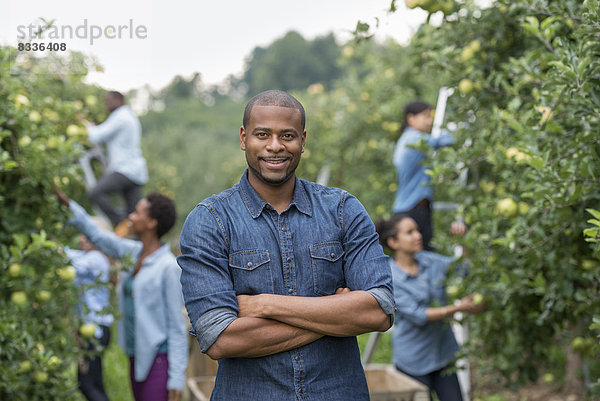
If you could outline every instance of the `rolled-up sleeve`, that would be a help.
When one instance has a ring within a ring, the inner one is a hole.
[[[236,295],[229,272],[227,237],[223,223],[218,217],[216,211],[208,205],[200,204],[189,214],[183,227],[180,238],[181,255],[176,259],[182,270],[181,281],[185,304],[194,331],[203,352],[207,351],[216,340],[222,331],[236,318],[239,311]]]
[[[340,208],[341,223],[344,237],[344,272],[347,286],[352,290],[363,290],[369,292],[378,302],[383,311],[390,316],[392,323],[394,318],[394,302],[391,270],[379,241],[374,225],[363,206],[354,196],[345,193]]]

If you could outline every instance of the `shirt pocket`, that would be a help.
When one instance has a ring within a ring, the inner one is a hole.
[[[247,294],[274,293],[274,287],[269,252],[266,250],[242,250],[230,254],[229,261],[230,271],[232,275],[234,289],[237,294]]]
[[[344,252],[340,242],[329,242],[327,243],[317,244],[310,246],[310,253],[313,273],[314,287],[314,292],[318,295],[324,296],[334,294],[337,289],[345,286],[345,280],[343,270],[343,261],[342,257]]]

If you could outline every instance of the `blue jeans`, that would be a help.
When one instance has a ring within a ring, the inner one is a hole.
[[[396,366],[396,369],[410,377],[420,382],[429,388],[430,392],[430,400],[433,400],[433,395],[434,391],[440,401],[463,401],[460,385],[456,373],[443,372],[446,369],[441,369],[422,376],[413,375],[403,371]]]

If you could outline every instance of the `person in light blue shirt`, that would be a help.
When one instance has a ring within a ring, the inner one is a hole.
[[[456,373],[451,373],[446,370],[451,366],[458,348],[449,320],[456,312],[479,313],[485,309],[485,304],[474,304],[475,293],[462,299],[456,304],[448,304],[445,285],[447,269],[455,259],[423,250],[423,240],[415,222],[408,214],[396,214],[391,219],[378,221],[376,225],[381,244],[392,251],[389,263],[392,271],[396,312],[392,344],[393,352],[393,362],[397,369],[429,387],[431,398],[434,392],[440,401],[462,401],[462,394]]]
[[[141,186],[148,181],[148,173],[146,163],[141,150],[141,123],[130,107],[124,104],[124,98],[122,94],[115,91],[105,93],[105,104],[110,113],[106,121],[96,126],[88,123],[88,140],[94,144],[106,144],[108,164],[104,173],[95,186],[89,189],[87,193],[89,199],[99,207],[115,226],[128,216],[134,209],[141,196]],[[115,209],[108,194],[119,193],[125,201],[125,211],[120,211]]]
[[[392,209],[393,213],[408,213],[417,223],[423,238],[424,250],[431,250],[430,242],[433,235],[431,220],[431,204],[433,200],[433,190],[430,184],[431,179],[426,173],[426,167],[424,163],[426,156],[421,152],[412,147],[421,141],[425,142],[435,149],[454,144],[454,139],[448,132],[444,131],[437,138],[429,134],[433,123],[433,107],[427,103],[420,101],[416,101],[408,104],[405,108],[404,116],[405,120],[402,130],[402,134],[397,143],[394,151],[393,162],[396,169],[398,187]]]
[[[188,352],[187,332],[180,279],[181,271],[167,243],[162,243],[160,238],[173,227],[176,217],[175,206],[168,197],[154,192],[139,201],[134,211],[129,216],[130,229],[140,240],[121,238],[110,231],[99,228],[82,207],[59,190],[54,189],[60,201],[73,213],[70,222],[96,247],[115,259],[130,259],[134,264],[131,269],[122,271],[118,292],[120,311],[123,317],[119,322],[118,331],[119,344],[130,357],[130,378],[135,401],[180,401],[185,384],[185,371],[187,366]]]
[[[110,327],[114,320],[113,315],[107,312],[110,302],[110,291],[108,285],[109,281],[110,263],[108,258],[91,244],[84,235],[80,233],[79,240],[81,250],[65,247],[64,252],[76,271],[75,284],[81,291],[80,301],[77,307],[78,313],[83,324],[93,324],[95,328],[94,336],[97,340],[97,344],[84,338],[80,338],[82,348],[86,351],[78,365],[78,387],[87,400],[94,401],[108,401],[103,382],[102,365],[102,353],[110,341]],[[95,349],[97,345],[101,346],[99,350]]]
[[[182,268],[181,282],[188,314],[202,351],[220,363],[211,400],[256,400],[269,401],[330,400],[369,400],[369,394],[355,335],[373,331],[385,331],[392,325],[393,303],[391,272],[369,215],[357,199],[341,189],[326,187],[300,179],[295,174],[306,141],[304,108],[293,96],[281,91],[266,91],[255,96],[247,104],[240,133],[240,145],[245,154],[248,166],[237,185],[201,202],[187,217],[180,237],[181,251],[178,262]]]

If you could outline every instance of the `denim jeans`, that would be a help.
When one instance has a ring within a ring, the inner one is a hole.
[[[137,203],[141,198],[141,186],[135,183],[120,173],[114,172],[101,177],[97,184],[87,192],[88,198],[99,207],[110,220],[114,227],[134,210]],[[112,193],[118,193],[123,199],[125,203],[125,209],[120,211],[116,210],[111,201],[109,195]]]
[[[449,373],[444,371],[444,368],[425,375],[419,376],[409,374],[396,367],[400,371],[410,377],[420,382],[428,387],[430,391],[430,400],[433,401],[433,397],[432,394],[435,393],[440,401],[463,401],[460,385],[456,373]]]

